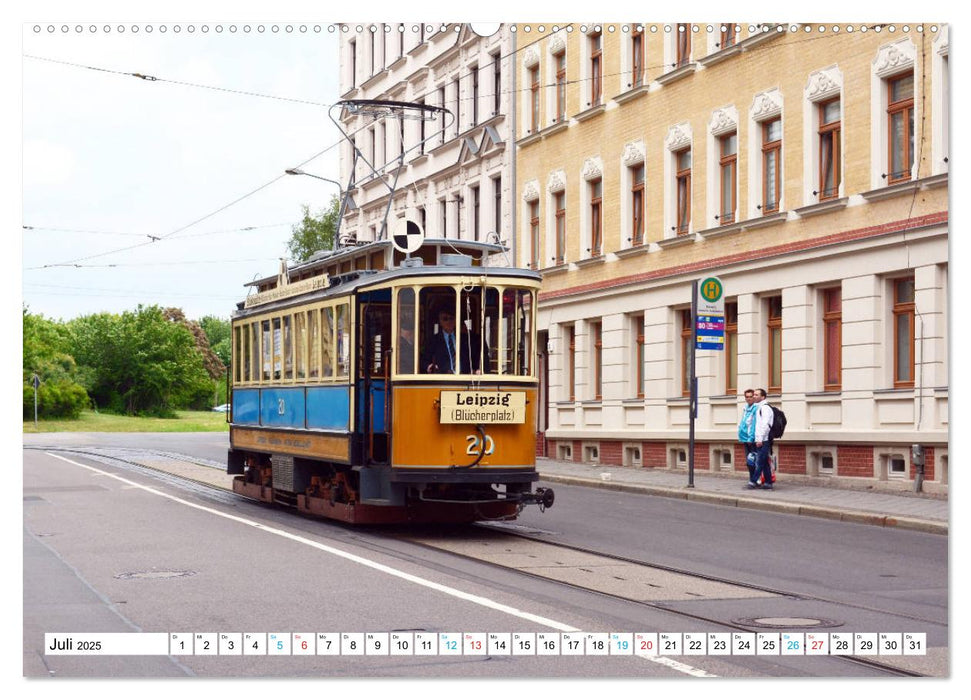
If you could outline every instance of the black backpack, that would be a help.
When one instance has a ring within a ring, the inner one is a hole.
[[[782,437],[786,428],[787,420],[783,411],[771,405],[770,406],[773,413],[773,422],[770,428],[769,436],[774,440]]]

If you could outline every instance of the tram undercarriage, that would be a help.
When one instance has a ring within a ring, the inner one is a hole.
[[[470,473],[470,470],[438,470],[434,473],[420,473],[377,467],[352,467],[285,455],[242,452],[233,450],[229,462],[236,465],[233,491],[245,497],[263,502],[287,505],[305,513],[355,524],[432,523],[463,523],[481,520],[514,520],[526,505],[537,504],[542,510],[553,505],[554,495],[552,488],[531,489],[531,481],[535,479],[535,472]]]

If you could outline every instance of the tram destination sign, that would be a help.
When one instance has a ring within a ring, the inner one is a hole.
[[[251,294],[245,299],[244,308],[249,308],[301,294],[328,288],[330,283],[328,274],[323,274],[295,282],[281,285],[269,290]]]
[[[518,391],[456,391],[451,390],[440,392],[440,424],[524,424],[526,419],[526,392]]]

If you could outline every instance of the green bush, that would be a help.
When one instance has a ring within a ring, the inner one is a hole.
[[[75,419],[79,418],[82,410],[89,406],[90,401],[87,393],[83,387],[72,381],[64,379],[59,379],[42,382],[37,392],[37,403],[38,417],[49,418],[68,418]],[[32,419],[34,415],[34,391],[32,385],[24,382],[23,389],[23,419]]]

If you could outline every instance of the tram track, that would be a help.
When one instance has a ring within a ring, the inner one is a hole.
[[[888,610],[739,581],[595,550],[585,547],[550,540],[527,531],[533,528],[516,529],[507,525],[491,523],[477,523],[467,528],[468,532],[486,532],[512,539],[536,543],[561,551],[602,558],[619,564],[650,568],[673,575],[798,601],[809,601],[855,609],[871,613],[883,614],[927,624],[940,625],[938,621]],[[193,493],[227,504],[234,504],[247,500],[208,480],[171,472],[158,465],[145,463],[153,458],[168,459],[214,470],[223,467],[210,461],[178,453],[123,447],[89,448],[54,446],[28,446],[23,449],[66,453],[87,457],[152,476],[179,488],[190,486]],[[605,591],[507,565],[438,545],[413,533],[401,534],[382,529],[376,533],[428,550],[447,554],[506,572],[511,572],[547,583],[556,583],[569,588],[603,597],[627,605],[634,605],[731,631],[748,632],[766,631],[767,627],[740,624],[735,621],[678,609],[670,604],[635,598]],[[846,663],[895,676],[908,677],[926,677],[923,673],[895,666],[866,657],[833,655],[826,658],[836,658]],[[355,537],[359,544],[379,548],[390,553],[395,553],[386,546]],[[799,631],[799,626],[785,631]]]
[[[802,601],[807,600],[860,609],[872,612],[888,614],[933,624],[940,623],[911,616],[904,616],[893,612],[845,603],[751,584],[641,561],[627,557],[601,553],[587,548],[559,543],[551,543],[539,537],[531,536],[492,524],[477,523],[472,527],[497,532],[512,537],[537,542],[563,550],[591,555],[627,564],[647,567],[697,579]],[[476,557],[441,548],[427,542],[409,537],[402,537],[409,543],[437,551],[444,551],[467,560],[486,564],[507,572],[513,572],[540,581],[558,583],[566,587],[603,597],[623,604],[644,607],[670,615],[733,631],[751,633],[770,630],[766,627],[743,625],[733,621],[681,610],[666,604],[653,602],[615,594],[538,574]],[[901,677],[926,677],[926,674],[880,662],[867,657],[847,655],[834,655],[827,657],[857,666]],[[785,630],[798,631],[799,627]],[[770,628],[780,632],[780,628]]]

